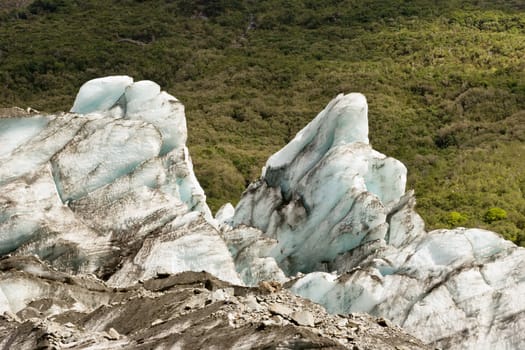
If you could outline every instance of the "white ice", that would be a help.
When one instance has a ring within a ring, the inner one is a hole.
[[[217,211],[214,218],[219,226],[225,226],[223,225],[231,226],[233,217],[235,213],[235,209],[231,203],[226,203]]]
[[[372,149],[368,142],[367,100],[360,93],[338,96],[284,148],[269,158],[259,182],[252,184],[238,204],[232,222],[234,227],[244,224],[261,229],[268,236],[278,241],[270,254],[286,273],[308,272],[367,241],[385,238],[388,230],[387,215],[405,193],[406,169],[403,164]]]
[[[128,76],[111,76],[91,80],[82,85],[75,99],[71,112],[75,113],[86,114],[99,111],[106,111],[112,108],[123,95],[127,87],[133,83],[133,79]]]
[[[390,319],[435,346],[454,349],[492,349],[524,347],[525,307],[525,251],[491,232],[479,229],[464,229],[425,231],[423,221],[415,211],[415,200],[412,192],[405,193],[406,169],[403,164],[372,149],[368,142],[367,100],[360,94],[339,95],[283,149],[270,157],[259,181],[249,186],[236,208],[225,206],[214,221],[206,204],[205,195],[194,174],[190,155],[185,145],[187,135],[183,104],[150,81],[133,82],[128,76],[99,78],[86,83],[80,90],[72,110],[83,115],[72,114],[0,120],[0,253],[33,254],[48,258],[55,267],[70,272],[97,272],[111,259],[120,259],[122,250],[137,246],[136,250],[122,257],[118,270],[108,281],[115,286],[132,284],[158,274],[205,270],[231,282],[255,285],[264,280],[288,281],[293,277],[292,290],[324,305],[331,313],[367,312]],[[32,295],[16,292],[17,283],[7,287],[0,286],[0,310],[15,311]]]
[[[157,130],[152,126],[132,121],[119,120],[109,121],[95,120],[85,125],[83,132],[87,134],[79,143],[71,143],[52,160],[55,172],[59,178],[59,189],[63,201],[78,199],[91,192],[133,171],[142,163],[158,155],[161,148],[162,140]]]
[[[184,115],[184,106],[174,97],[165,92],[161,92],[159,85],[151,81],[140,81],[131,85],[127,88],[125,93],[126,107],[126,118],[142,120],[152,124],[160,131],[163,140],[162,155],[177,147],[181,147],[185,145],[187,136],[186,127],[186,121]]]
[[[453,349],[495,349],[522,348],[525,344],[525,337],[519,329],[525,320],[525,282],[525,250],[486,230],[472,229],[437,230],[427,233],[422,219],[416,212],[413,192],[405,193],[406,169],[403,164],[372,149],[368,143],[366,101],[361,94],[339,95],[286,146],[267,161],[260,180],[250,185],[237,205],[233,219],[233,229],[223,233],[244,283],[254,285],[261,279],[282,278],[280,274],[293,275],[299,271],[307,274],[294,280],[291,290],[321,304],[333,313],[366,312],[388,318],[434,346]],[[268,259],[266,272],[258,266],[263,259]]]
[[[214,226],[205,220],[200,212],[192,212],[179,216],[165,225],[153,236],[146,237],[142,243],[142,247],[133,259],[124,263],[122,269],[113,275],[107,283],[117,286],[126,286],[134,284],[139,280],[149,279],[161,274],[173,274],[185,271],[206,271],[224,280],[238,285],[242,283],[235,269],[234,263],[225,243],[220,237]]]
[[[396,248],[392,246],[376,255],[376,259],[369,259],[351,273],[339,276],[323,273],[311,273],[300,279],[291,287],[294,292],[324,305],[329,311],[334,313],[362,311],[388,318],[424,340],[446,348],[461,349],[496,349],[508,347],[514,348],[525,341],[522,337],[516,337],[511,324],[525,322],[525,299],[518,297],[525,292],[525,272],[519,267],[525,259],[525,252],[491,232],[477,229],[436,230],[418,237],[409,244]],[[381,274],[383,258],[391,264],[389,274]]]
[[[294,139],[279,151],[270,157],[266,164],[266,168],[280,168],[291,163],[307,145],[315,141],[318,146],[316,150],[318,152],[317,159],[312,159],[314,164],[332,145],[344,144],[354,142],[359,142],[368,143],[368,133],[367,104],[366,99],[363,94],[354,93],[346,95],[340,94],[335,99],[330,102],[324,110],[319,113],[317,117],[298,133]]]
[[[0,157],[0,185],[7,183],[32,172],[48,162],[54,154],[55,154],[67,144],[87,121],[82,118],[76,118],[71,115],[63,116],[46,116],[47,121],[44,128],[38,128],[31,127],[29,132],[27,132],[27,123],[24,119],[20,119],[21,130],[16,124],[11,126],[10,130],[15,132],[17,138],[16,147],[9,152],[9,156],[4,157]],[[6,136],[10,134],[9,131]]]
[[[25,118],[0,118],[0,158],[2,158],[10,155],[12,151],[29,140],[40,132],[48,123],[48,119],[42,116],[35,116],[37,117]]]
[[[231,281],[240,282],[227,249],[213,226],[215,222],[206,203],[206,197],[194,174],[190,155],[185,144],[187,136],[184,107],[176,98],[162,91],[156,83],[149,81],[134,82],[130,77],[118,76],[95,79],[84,84],[77,95],[72,111],[80,114],[63,114],[15,119],[1,118],[0,143],[0,189],[3,194],[0,198],[0,253],[35,254],[47,260],[56,267],[69,272],[93,272],[99,270],[119,253],[120,245],[136,244],[174,220],[189,213],[203,214],[209,229],[201,252],[188,248],[188,237],[178,241],[173,236],[158,246],[153,253],[167,258],[164,265],[152,257],[141,268],[150,272],[167,265],[170,272],[177,272],[193,266],[197,269],[207,269]],[[201,253],[212,246],[220,253],[208,264]]]

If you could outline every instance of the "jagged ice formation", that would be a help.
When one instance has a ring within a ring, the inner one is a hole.
[[[254,285],[275,279],[294,292],[322,304],[332,313],[366,312],[387,318],[434,346],[456,349],[511,349],[525,346],[524,326],[525,250],[488,231],[472,229],[425,231],[423,221],[415,211],[414,193],[405,191],[406,169],[402,163],[373,150],[368,140],[367,102],[362,94],[339,95],[284,148],[269,158],[259,180],[248,187],[236,208],[226,204],[212,219],[204,194],[194,174],[186,143],[187,131],[183,104],[150,81],[135,82],[128,76],[93,79],[82,86],[70,113],[55,115],[35,115],[0,118],[0,255],[36,255],[64,275],[51,278],[67,281],[71,273],[95,279],[87,290],[75,288],[76,306],[59,306],[66,310],[77,307],[76,312],[93,312],[88,295],[100,284],[121,288],[184,271],[206,271],[234,284]],[[0,312],[19,313],[31,306],[31,300],[53,294],[42,280],[12,279],[13,272],[0,273]],[[58,272],[45,272],[45,268],[33,264],[19,269],[39,276],[55,276]],[[104,291],[104,299],[116,299]],[[67,291],[70,286],[58,286]]]
[[[176,98],[160,90],[156,83],[149,81],[135,82],[125,75],[92,80],[82,86],[70,113],[57,115],[38,115],[25,118],[0,118],[0,125],[0,156],[0,254],[12,253],[20,255],[35,254],[63,271],[93,273],[121,286],[134,283],[139,279],[150,278],[159,273],[174,273],[189,270],[205,270],[233,283],[240,283],[225,245],[215,230],[204,192],[195,177],[188,150],[185,145],[187,135],[184,107]]]
[[[521,331],[525,325],[525,300],[521,297],[525,291],[525,250],[489,231],[463,228],[425,232],[423,221],[414,210],[415,200],[412,192],[405,192],[406,170],[403,164],[372,149],[368,141],[367,102],[362,94],[339,95],[284,148],[269,158],[259,180],[246,190],[233,215],[222,221],[234,227],[224,233],[235,259],[238,270],[246,283],[255,284],[261,279],[285,280],[290,276],[291,291],[320,303],[332,313],[365,312],[386,317],[431,344],[445,348],[462,349],[513,349],[525,346],[525,337]]]

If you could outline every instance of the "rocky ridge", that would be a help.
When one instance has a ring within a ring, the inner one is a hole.
[[[365,314],[330,315],[319,305],[297,296],[275,283],[263,283],[257,287],[243,287],[224,282],[205,272],[185,272],[173,275],[162,275],[128,288],[110,288],[93,276],[71,276],[53,269],[34,257],[7,257],[0,260],[0,288],[5,291],[8,285],[17,285],[20,291],[30,286],[33,292],[14,312],[5,312],[0,321],[0,349],[149,349],[156,348],[199,349],[210,348],[233,349],[275,348],[284,349],[311,348],[338,349],[426,349],[425,345],[385,319],[372,317]]]

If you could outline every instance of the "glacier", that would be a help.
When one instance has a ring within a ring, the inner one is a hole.
[[[332,313],[366,312],[389,319],[429,344],[448,349],[516,349],[525,346],[525,337],[520,331],[525,325],[525,300],[520,297],[525,291],[525,250],[487,230],[462,228],[426,232],[423,221],[416,211],[414,192],[405,190],[407,170],[403,164],[374,150],[368,142],[367,102],[363,94],[338,95],[287,145],[269,158],[258,181],[248,187],[230,218],[223,219],[223,232],[244,282],[250,285],[258,284],[262,278],[282,281],[294,292],[323,305]]]
[[[80,89],[70,113],[11,118],[0,118],[0,141],[8,140],[0,144],[0,254],[36,255],[63,271],[74,273],[93,273],[111,283],[117,280],[120,286],[136,283],[139,279],[186,270],[207,270],[232,283],[241,283],[225,244],[218,234],[203,191],[196,178],[186,144],[187,134],[184,107],[176,98],[160,90],[159,84],[149,81],[134,82],[131,77],[116,76],[95,79],[84,84]],[[173,249],[181,252],[180,258],[157,258],[172,256]],[[201,246],[188,255],[187,246]],[[186,234],[188,227],[196,228],[190,236]],[[214,258],[205,259],[214,251]],[[148,239],[154,231],[155,239]]]
[[[333,314],[364,312],[393,321],[431,346],[454,349],[515,349],[525,347],[525,336],[520,331],[525,325],[525,250],[487,230],[460,228],[427,232],[415,209],[416,201],[413,191],[406,191],[407,168],[400,162],[373,149],[368,139],[368,105],[364,94],[354,93],[338,95],[287,145],[268,159],[258,180],[249,185],[236,207],[226,203],[212,218],[204,192],[197,180],[186,143],[187,133],[184,105],[151,81],[135,81],[129,76],[112,76],[87,81],[80,89],[69,113],[0,117],[0,253],[7,262],[14,257],[32,256],[45,262],[32,264],[23,268],[40,278],[67,280],[80,277],[93,288],[102,284],[121,290],[185,271],[206,271],[234,285],[259,286],[271,281],[322,305]],[[57,294],[41,280],[12,278],[12,272],[0,272],[0,313],[18,314],[35,299]],[[92,312],[88,292],[78,289],[71,295],[77,312]],[[57,306],[55,314],[65,311]]]

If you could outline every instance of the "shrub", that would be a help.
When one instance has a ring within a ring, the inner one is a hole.
[[[37,14],[49,12],[55,12],[57,11],[59,7],[64,6],[65,4],[63,0],[36,0],[28,7],[29,11],[33,14]]]
[[[504,210],[498,207],[495,207],[491,208],[484,214],[483,219],[486,223],[491,223],[495,221],[502,220],[507,218],[507,212]]]
[[[499,233],[502,237],[517,244],[523,244],[524,232],[516,227],[509,219],[504,221],[498,221],[492,224],[489,228],[491,231]]]
[[[447,222],[451,227],[455,227],[465,225],[468,220],[468,218],[466,215],[456,211],[453,211],[449,213],[447,218]]]

